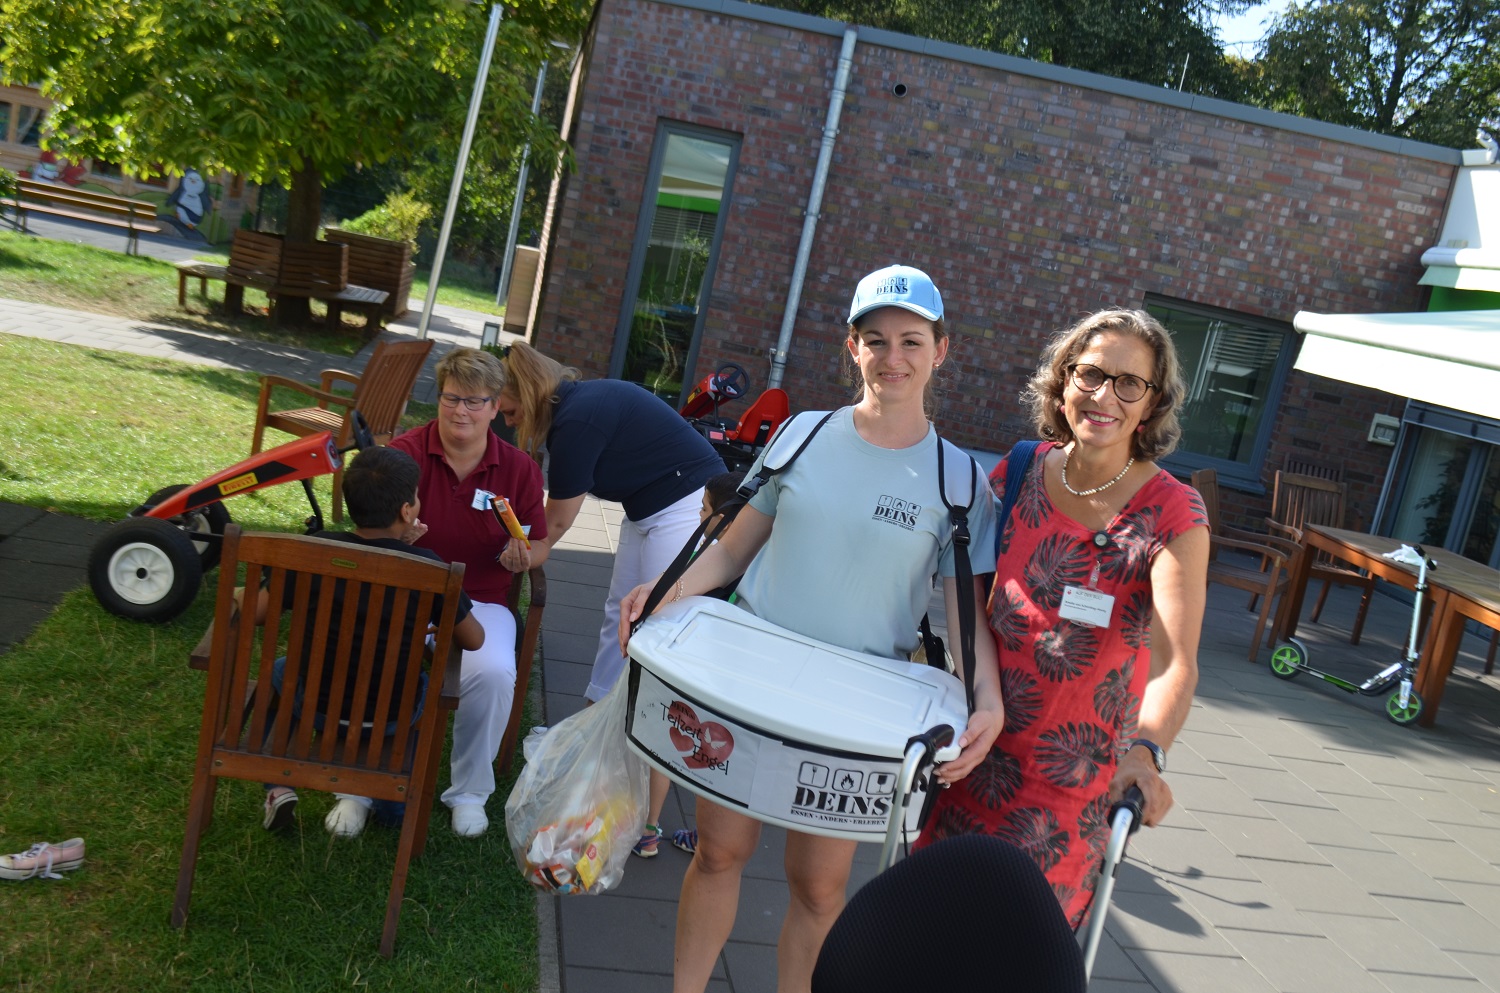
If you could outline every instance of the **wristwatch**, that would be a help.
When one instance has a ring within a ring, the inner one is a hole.
[[[1164,774],[1166,770],[1166,754],[1162,748],[1150,740],[1139,738],[1131,746],[1143,746],[1151,752],[1156,770],[1160,774]]]

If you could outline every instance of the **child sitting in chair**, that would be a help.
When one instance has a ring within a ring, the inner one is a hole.
[[[442,562],[435,553],[403,543],[399,537],[418,523],[420,500],[417,494],[420,468],[410,455],[396,448],[376,447],[360,451],[344,471],[342,490],[344,501],[355,527],[353,533],[320,531],[314,537],[391,550]],[[351,838],[360,834],[377,802],[370,798],[336,793],[337,802],[323,821],[326,828],[333,836]],[[282,829],[293,823],[297,796],[289,787],[266,784],[263,826],[268,830]],[[472,615],[469,597],[462,594],[451,639],[457,647],[471,651],[483,646],[484,630]],[[323,683],[317,694],[315,725],[319,730],[329,709],[332,672],[325,668]],[[334,600],[327,640],[330,652],[339,641],[338,620],[342,615],[342,581],[331,594]],[[428,680],[425,671],[419,678],[419,699],[412,715],[413,724],[421,716]],[[340,711],[346,717],[354,701],[355,681],[351,673]],[[264,623],[270,593],[262,588],[257,604],[255,622]],[[286,661],[284,657],[274,662],[272,683],[280,694]],[[381,820],[399,820],[402,804],[392,802],[380,811]],[[294,596],[306,598],[309,594],[302,584],[288,583],[285,595],[289,606]],[[443,605],[441,596],[433,598],[430,617],[421,619],[425,626],[435,622],[441,615]],[[364,630],[368,605],[362,598],[355,611],[356,631]],[[292,700],[294,713],[300,712],[306,687],[299,684]],[[385,628],[381,626],[380,640],[370,658],[385,658]],[[378,684],[375,672],[371,674],[367,711],[373,707]],[[417,618],[409,614],[405,620],[408,637]],[[394,720],[383,729],[386,737],[396,733]],[[404,677],[398,668],[394,685],[400,685]],[[381,609],[391,610],[391,598]]]

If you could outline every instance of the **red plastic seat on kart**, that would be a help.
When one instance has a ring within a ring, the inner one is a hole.
[[[771,388],[764,391],[744,415],[728,440],[756,446],[764,445],[775,431],[790,415],[789,399],[786,392],[778,388]]]

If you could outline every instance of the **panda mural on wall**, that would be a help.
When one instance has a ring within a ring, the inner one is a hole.
[[[212,208],[212,199],[208,193],[206,182],[196,168],[188,167],[177,185],[163,204],[170,212],[166,217],[185,235],[196,235],[199,239],[204,237],[197,229]]]

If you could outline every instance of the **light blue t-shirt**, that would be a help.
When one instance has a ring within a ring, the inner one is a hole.
[[[928,606],[934,574],[956,575],[950,515],[938,489],[938,435],[933,428],[919,444],[900,450],[885,450],[862,439],[853,425],[851,407],[835,412],[789,469],[771,478],[750,502],[751,507],[774,518],[771,536],[751,563],[737,589],[738,605],[783,627],[831,644],[889,658],[905,658],[920,643],[918,625]],[[962,450],[943,442],[948,501],[958,507],[973,502],[968,514],[972,572],[992,572],[996,513],[986,479]],[[752,477],[768,457],[772,467],[784,464],[823,413],[805,412],[785,427],[747,474]]]

